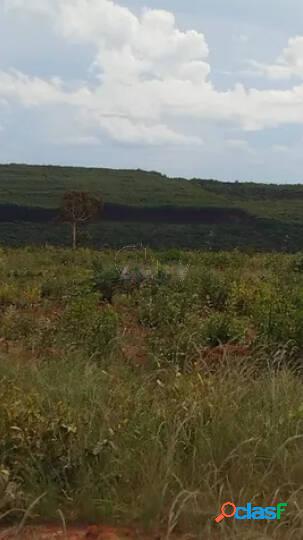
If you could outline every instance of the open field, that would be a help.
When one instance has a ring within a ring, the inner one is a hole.
[[[21,248],[0,251],[0,396],[0,513],[4,527],[44,522],[120,525],[146,531],[147,537],[169,539],[301,539],[303,528],[303,395],[302,372],[303,322],[303,255],[254,255],[202,252],[133,250],[111,251]],[[214,519],[224,501],[265,506],[287,501],[288,508],[279,521],[241,523],[231,519],[217,525]]]

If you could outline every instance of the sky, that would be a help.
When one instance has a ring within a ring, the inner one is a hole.
[[[0,0],[0,162],[71,165],[154,170],[173,176],[282,183],[303,183],[303,0],[255,0],[251,3],[240,0],[24,0]]]

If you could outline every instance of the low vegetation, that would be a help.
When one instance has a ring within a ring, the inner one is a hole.
[[[28,520],[57,520],[63,514],[66,521],[123,523],[163,529],[168,539],[174,530],[184,531],[196,538],[301,538],[303,498],[303,396],[302,373],[303,325],[303,255],[246,255],[235,251],[231,253],[190,252],[174,249],[163,252],[140,250],[105,251],[27,248],[23,249],[2,249],[0,253],[0,514],[5,521],[20,519],[33,503]],[[269,506],[275,501],[289,503],[281,521],[245,525],[230,519],[219,526],[213,523],[222,503],[228,501]]]

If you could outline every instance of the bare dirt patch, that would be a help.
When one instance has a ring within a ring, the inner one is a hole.
[[[123,315],[120,333],[122,346],[121,345],[122,354],[127,361],[138,366],[146,365],[149,356],[148,347],[148,337],[150,336],[150,332],[139,323],[135,315],[129,312],[122,312]]]
[[[0,531],[0,540],[161,540],[165,537],[158,533],[154,533],[146,534],[139,530],[127,528],[114,528],[103,526],[96,526],[84,527],[80,526],[74,527],[70,527],[65,531],[61,528],[57,526],[37,526],[35,527],[26,527],[20,532],[13,528]],[[182,536],[177,539],[182,540]]]

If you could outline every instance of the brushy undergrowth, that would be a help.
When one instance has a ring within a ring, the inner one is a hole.
[[[224,501],[270,506],[274,501],[288,502],[289,506],[281,522],[244,525],[231,520],[220,527],[222,538],[302,538],[303,522],[303,386],[301,364],[303,337],[303,276],[300,256],[193,253],[181,253],[184,259],[169,258],[168,253],[128,252],[121,254],[83,250],[75,251],[47,249],[2,250],[0,254],[0,397],[0,516],[15,520],[42,494],[30,515],[32,519],[58,519],[58,509],[69,520],[137,523],[170,531],[176,528],[200,538],[215,538],[218,531],[213,519]]]

